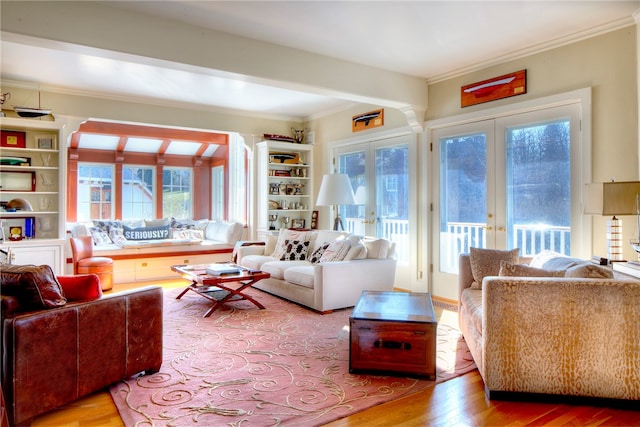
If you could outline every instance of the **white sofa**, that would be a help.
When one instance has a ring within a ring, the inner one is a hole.
[[[252,269],[258,269],[269,273],[272,277],[257,282],[254,287],[323,313],[356,305],[363,290],[392,291],[394,286],[396,263],[394,255],[395,244],[385,239],[357,236],[352,236],[344,232],[324,230],[315,230],[307,232],[309,237],[307,255],[304,260],[284,260],[273,256],[278,246],[288,240],[286,234],[291,230],[285,230],[278,236],[269,236],[264,246],[247,246],[237,247],[237,261],[241,266]],[[319,248],[338,241],[348,241],[349,248],[343,260],[312,262],[311,257]]]

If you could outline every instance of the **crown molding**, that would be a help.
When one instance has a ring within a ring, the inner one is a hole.
[[[549,50],[557,48],[591,38],[634,25],[638,23],[640,18],[640,8],[631,16],[583,31],[575,33],[546,42],[535,45],[504,55],[496,57],[436,76],[427,79],[427,84],[432,84],[447,80],[497,65],[526,57]]]

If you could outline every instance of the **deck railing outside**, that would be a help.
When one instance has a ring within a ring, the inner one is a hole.
[[[407,220],[384,219],[380,221],[381,231],[380,236],[396,243],[395,248],[396,259],[400,262],[407,261],[409,256],[409,224]],[[365,235],[365,224],[361,218],[345,218],[345,230],[353,234]]]
[[[570,255],[570,227],[541,224],[523,224],[513,226],[514,231],[512,244],[509,246],[520,248],[520,256],[532,256],[544,250],[550,250],[567,255]],[[485,247],[486,239],[486,233],[485,224],[478,223],[448,222],[446,232],[441,233],[440,259],[442,270],[457,273],[458,254],[463,253],[468,253],[471,247]],[[381,236],[390,240],[396,242],[396,253],[398,261],[407,261],[409,256],[409,225],[407,220],[382,219],[380,223],[381,229]],[[361,218],[345,218],[345,228],[349,233],[365,235],[365,224]]]
[[[520,256],[530,257],[544,250],[551,250],[566,255],[570,255],[570,227],[541,224],[525,224],[512,226],[514,231],[510,247],[520,248]],[[441,270],[457,274],[458,254],[463,253],[468,253],[471,247],[485,247],[486,237],[485,224],[475,223],[449,222],[447,226],[447,231],[441,234],[441,249],[440,254]]]

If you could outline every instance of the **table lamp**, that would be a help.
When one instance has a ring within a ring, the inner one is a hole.
[[[338,230],[338,226],[342,230],[344,230],[344,226],[338,210],[338,205],[352,205],[356,204],[356,199],[348,175],[344,174],[327,174],[323,176],[316,204],[318,206],[335,206],[336,217],[335,217],[333,230]]]
[[[622,248],[622,221],[616,215],[636,215],[636,219],[640,219],[640,212],[638,212],[638,198],[640,194],[640,182],[635,181],[627,182],[612,182],[586,184],[585,189],[585,200],[584,213],[589,214],[594,214],[606,216],[612,216],[607,225],[608,259],[613,262],[618,261],[623,261]],[[640,241],[640,236],[635,236],[631,243],[635,250],[634,241],[637,245]],[[640,233],[640,229],[636,231]]]

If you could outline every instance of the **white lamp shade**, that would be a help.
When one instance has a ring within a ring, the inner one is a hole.
[[[321,206],[344,205],[352,205],[356,204],[355,196],[347,174],[330,174],[323,176],[317,200],[316,205]]]

